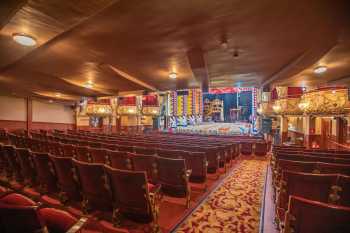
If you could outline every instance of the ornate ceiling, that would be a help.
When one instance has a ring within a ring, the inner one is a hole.
[[[350,72],[350,34],[349,5],[346,0],[278,1],[274,0],[254,1],[222,0],[218,1],[206,0],[149,0],[145,1],[129,0],[39,0],[17,1],[12,0],[0,2],[0,93],[7,94],[55,97],[55,93],[61,93],[69,99],[74,99],[80,96],[94,96],[115,95],[122,92],[145,90],[163,90],[205,86],[215,87],[236,85],[247,86],[284,85],[317,85],[331,83],[348,83]],[[36,38],[38,44],[33,47],[23,47],[12,40],[13,33],[26,33]],[[327,65],[329,69],[325,74],[317,76],[312,71],[318,64]],[[170,79],[168,74],[173,71],[179,75],[176,80]],[[89,80],[94,84],[92,88],[83,87]],[[227,46],[221,46],[222,42],[227,42]]]

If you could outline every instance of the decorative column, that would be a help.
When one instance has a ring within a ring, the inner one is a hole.
[[[26,119],[26,127],[27,133],[29,136],[30,131],[32,127],[32,101],[31,97],[27,97],[26,100],[26,114],[27,112]]]
[[[287,141],[288,133],[288,118],[282,115],[280,117],[280,130],[281,144],[286,141]]]
[[[312,141],[314,140],[315,128],[315,118],[311,116],[304,116],[303,119],[303,125],[304,141],[304,145],[306,148],[310,148],[311,146]]]

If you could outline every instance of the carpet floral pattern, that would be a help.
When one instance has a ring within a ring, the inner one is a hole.
[[[263,189],[267,166],[267,162],[262,160],[243,160],[238,164],[236,169],[224,180],[220,187],[211,194],[180,226],[176,232],[179,233],[234,233],[257,233],[259,229],[259,224],[261,204],[263,193]]]

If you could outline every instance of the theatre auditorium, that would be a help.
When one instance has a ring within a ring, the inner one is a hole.
[[[0,233],[350,233],[350,0],[344,0],[97,0],[0,0]]]

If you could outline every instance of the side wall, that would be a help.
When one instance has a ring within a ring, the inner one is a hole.
[[[70,106],[66,106],[62,104],[56,103],[51,103],[44,101],[32,100],[32,120],[31,129],[47,129],[45,130],[54,129],[62,129],[60,130],[73,129],[75,126],[74,110]],[[0,96],[0,128],[6,128],[11,131],[17,129],[25,129],[26,127],[27,112],[26,105],[26,100],[22,98],[9,97],[5,96]]]

